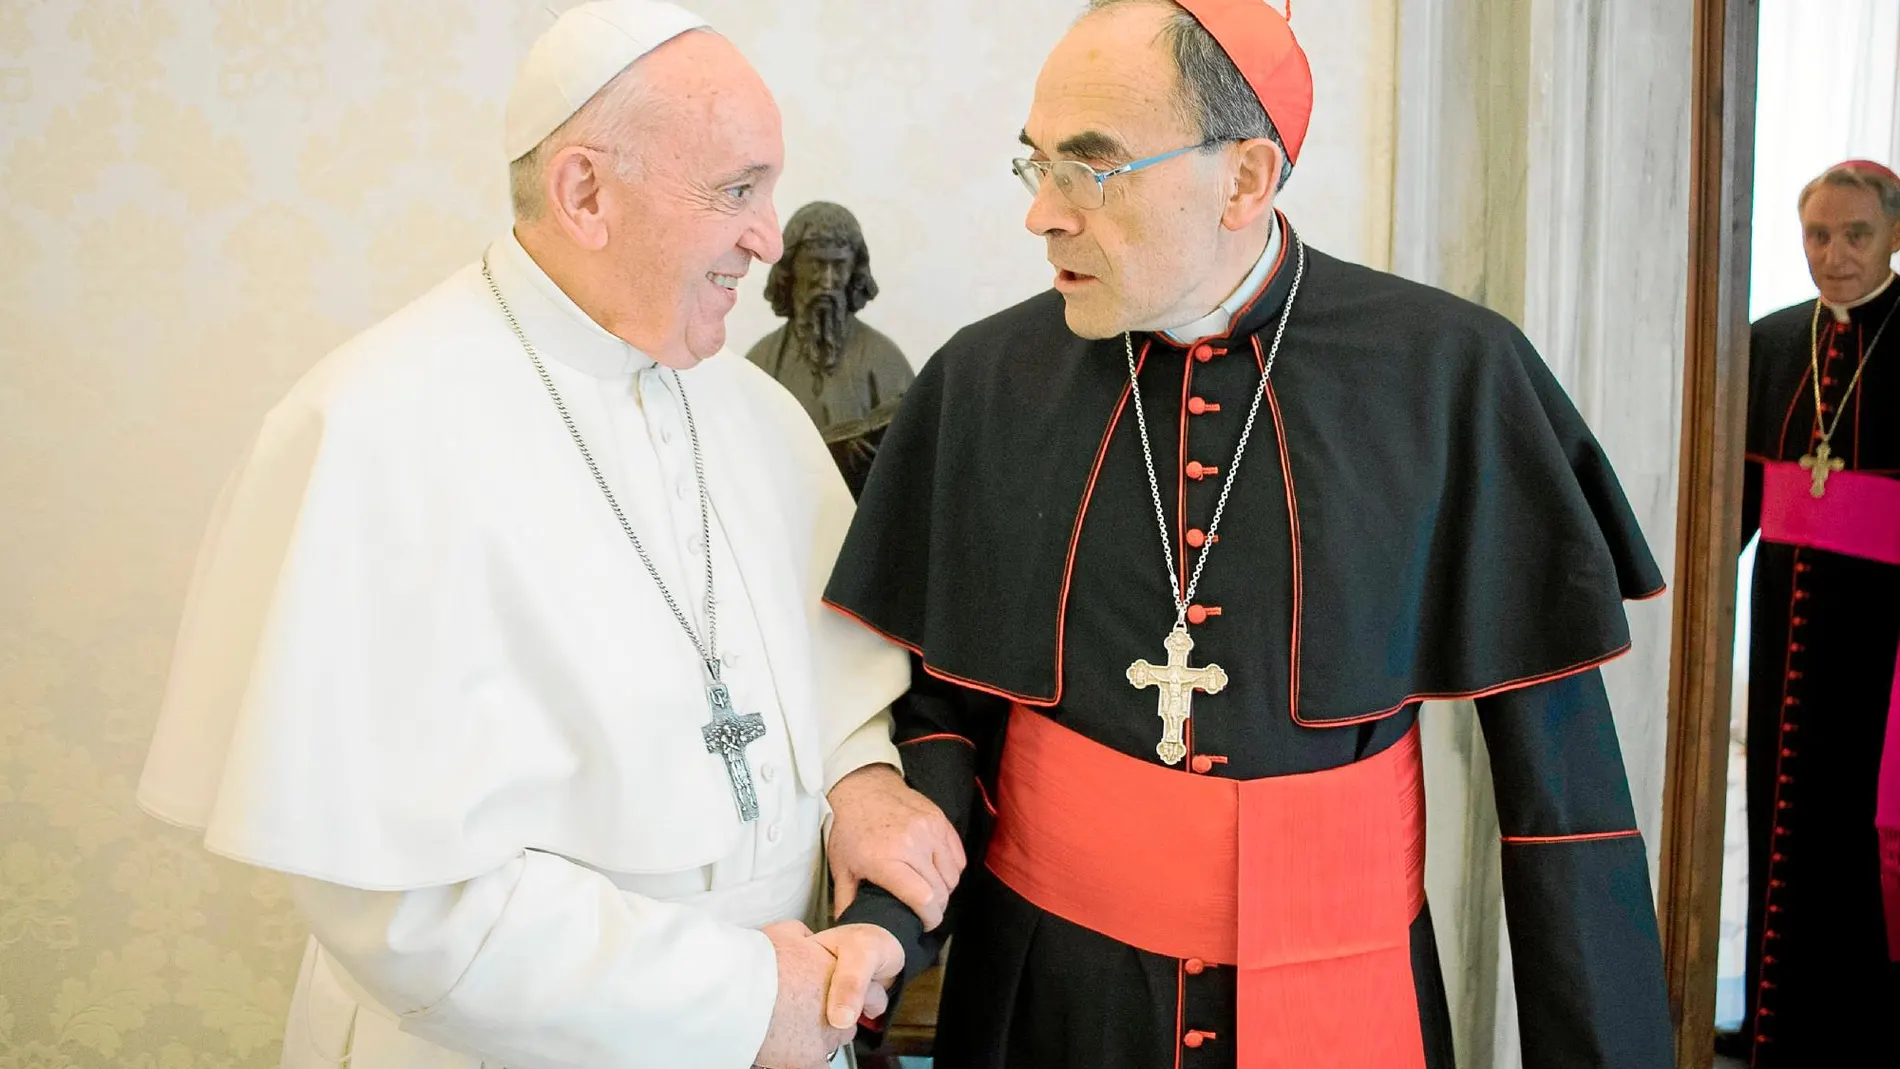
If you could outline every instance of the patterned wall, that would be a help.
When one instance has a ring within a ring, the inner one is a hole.
[[[272,1066],[302,935],[277,878],[208,857],[193,838],[139,814],[132,800],[193,555],[215,492],[264,411],[316,357],[470,259],[506,222],[498,117],[514,61],[552,16],[539,0],[0,0],[0,1069]],[[697,6],[753,56],[785,106],[790,166],[780,210],[823,195],[848,202],[866,221],[885,294],[866,314],[919,361],[958,325],[1046,284],[1039,246],[1019,229],[1024,197],[1005,170],[1039,59],[1081,5],[1073,0],[705,0]],[[1302,4],[1297,19],[1321,70],[1320,124],[1287,204],[1330,251],[1385,263],[1390,221],[1393,0]],[[743,346],[774,325],[754,273],[731,334]]]

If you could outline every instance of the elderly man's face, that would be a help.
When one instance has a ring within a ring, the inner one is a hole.
[[[1174,327],[1204,314],[1227,294],[1207,296],[1229,185],[1219,154],[1190,153],[1108,181],[1101,209],[1080,210],[1046,180],[1024,220],[1030,231],[1044,238],[1070,328],[1083,337],[1108,337],[1123,331]],[[1099,171],[1199,142],[1200,134],[1177,104],[1178,75],[1168,50],[1157,38],[1171,12],[1162,6],[1142,4],[1109,9],[1080,21],[1050,55],[1038,80],[1024,135],[1038,159],[1078,158]]]
[[[1822,184],[1813,191],[1801,212],[1806,252],[1812,276],[1825,302],[1845,306],[1865,296],[1887,279],[1891,257],[1900,249],[1900,228],[1882,212],[1877,194],[1868,188]]]
[[[828,298],[836,301],[842,307],[846,299],[848,285],[856,265],[856,250],[848,243],[832,241],[807,241],[801,243],[793,259],[794,300],[795,308],[802,312],[811,308],[815,302]]]
[[[726,342],[725,318],[736,304],[736,287],[754,260],[772,264],[781,254],[780,228],[771,196],[784,163],[780,112],[763,82],[728,40],[709,33],[691,33],[665,46],[648,58],[645,75],[660,100],[635,152],[641,168],[617,202],[619,216],[609,249],[628,303],[628,341],[664,364],[686,367],[716,354]]]

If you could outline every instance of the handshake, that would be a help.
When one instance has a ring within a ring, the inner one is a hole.
[[[888,1007],[888,990],[905,965],[904,947],[886,929],[870,924],[847,924],[816,933],[794,920],[764,928],[777,954],[779,993],[765,1041],[756,1059],[762,1069],[821,1069],[835,1050],[852,1040],[859,1017],[880,1018]],[[834,818],[827,849],[834,882],[835,908],[841,913],[855,897],[860,880],[874,881],[917,913],[929,931],[939,926],[966,862],[960,838],[937,806],[909,787],[894,768],[875,764],[843,778],[828,795]]]
[[[777,953],[779,988],[771,1023],[755,1063],[763,1069],[821,1069],[837,1049],[852,1040],[860,1016],[881,1017],[888,1005],[888,988],[904,967],[904,953],[896,938],[882,928],[867,924],[845,925],[815,933],[798,921],[787,921],[763,929]]]

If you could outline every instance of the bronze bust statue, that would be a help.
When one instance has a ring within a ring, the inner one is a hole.
[[[826,201],[804,205],[785,225],[783,255],[769,272],[765,291],[775,313],[789,321],[756,344],[747,356],[796,396],[824,436],[854,493],[858,492],[884,430],[915,375],[906,358],[889,338],[858,319],[858,312],[879,292],[870,270],[868,248],[857,220],[846,208]]]

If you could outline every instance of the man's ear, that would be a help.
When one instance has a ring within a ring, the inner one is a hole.
[[[544,173],[543,184],[551,220],[576,244],[592,252],[605,248],[609,238],[602,201],[602,185],[594,150],[576,145],[559,150],[550,160]]]
[[[1282,151],[1269,139],[1257,138],[1237,143],[1227,150],[1232,154],[1234,171],[1232,188],[1222,214],[1222,225],[1231,232],[1245,230],[1264,214],[1271,211],[1278,192],[1283,163]]]

